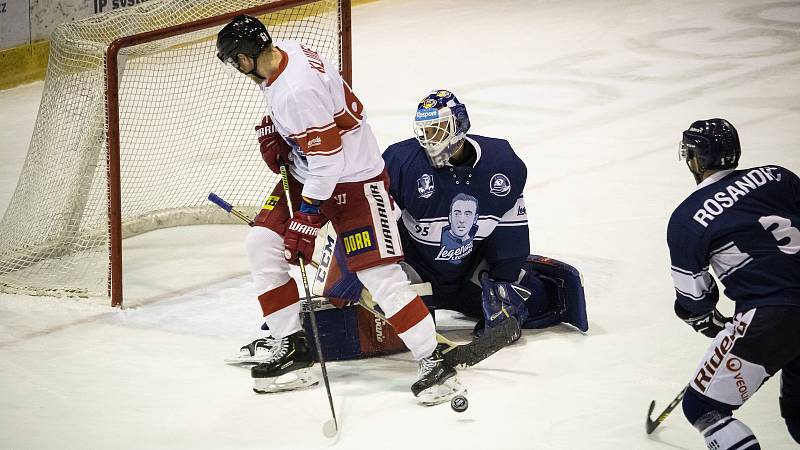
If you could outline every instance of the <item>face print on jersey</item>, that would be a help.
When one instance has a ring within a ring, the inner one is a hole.
[[[472,239],[467,235],[476,222],[477,200],[463,199],[465,200],[457,200],[452,203],[451,210],[449,216],[450,232],[456,237],[463,240]]]
[[[477,224],[478,214],[478,201],[475,197],[461,193],[452,198],[448,219],[448,225],[442,229],[440,243],[440,250],[435,260],[447,261],[452,264],[460,264],[465,257],[472,253],[474,248],[473,240],[479,228]]]
[[[433,194],[435,189],[433,177],[428,174],[422,174],[422,176],[417,179],[417,189],[420,198],[430,198]]]

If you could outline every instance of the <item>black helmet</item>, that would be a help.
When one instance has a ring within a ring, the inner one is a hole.
[[[736,168],[741,154],[741,149],[737,131],[731,123],[723,119],[715,118],[711,119],[696,121],[684,132],[680,146],[680,158],[688,161],[697,155],[702,170],[723,170]]]
[[[222,61],[238,68],[237,54],[245,54],[255,60],[264,48],[271,44],[272,40],[267,31],[266,27],[257,19],[253,17],[245,15],[239,15],[233,19],[230,23],[220,30],[217,37],[217,57]]]

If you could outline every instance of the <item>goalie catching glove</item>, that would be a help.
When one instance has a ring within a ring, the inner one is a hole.
[[[731,318],[723,316],[716,308],[704,314],[698,315],[689,311],[684,308],[677,302],[675,304],[675,314],[696,331],[708,337],[713,338],[724,328],[726,323],[731,321]]]
[[[323,223],[319,210],[321,202],[303,197],[300,210],[294,214],[293,218],[289,220],[284,238],[284,255],[287,261],[293,264],[297,263],[301,255],[307,262],[313,257],[316,238]]]
[[[496,327],[509,318],[514,317],[520,325],[528,318],[529,312],[525,302],[531,295],[531,291],[523,286],[509,282],[495,280],[489,277],[488,272],[482,272],[479,278],[482,290],[482,307],[485,318],[477,323],[473,333],[479,337],[488,329]]]
[[[281,161],[288,162],[291,149],[289,145],[277,131],[274,124],[270,116],[264,116],[261,124],[255,127],[262,157],[272,172],[279,174]]]

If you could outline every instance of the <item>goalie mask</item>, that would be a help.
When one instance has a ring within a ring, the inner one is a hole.
[[[446,90],[436,90],[420,101],[415,115],[414,126],[414,133],[421,146],[425,149],[433,167],[439,168],[444,166],[455,151],[463,141],[470,126],[468,115],[465,105],[459,102],[455,95]]]

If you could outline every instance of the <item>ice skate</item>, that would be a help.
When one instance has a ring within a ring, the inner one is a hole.
[[[466,393],[466,389],[461,385],[457,378],[457,373],[455,369],[445,361],[440,350],[437,348],[431,355],[419,361],[419,378],[411,387],[412,392],[419,400],[421,404],[428,406],[450,401],[455,395],[462,395]]]
[[[257,339],[250,343],[241,347],[239,354],[235,356],[224,359],[225,364],[257,364],[265,362],[269,360],[275,348],[279,346],[280,341],[271,337]]]
[[[319,379],[311,370],[314,363],[314,356],[305,332],[301,330],[291,335],[277,341],[268,360],[251,368],[251,375],[254,380],[253,390],[258,393],[269,393],[304,388],[318,383]]]

